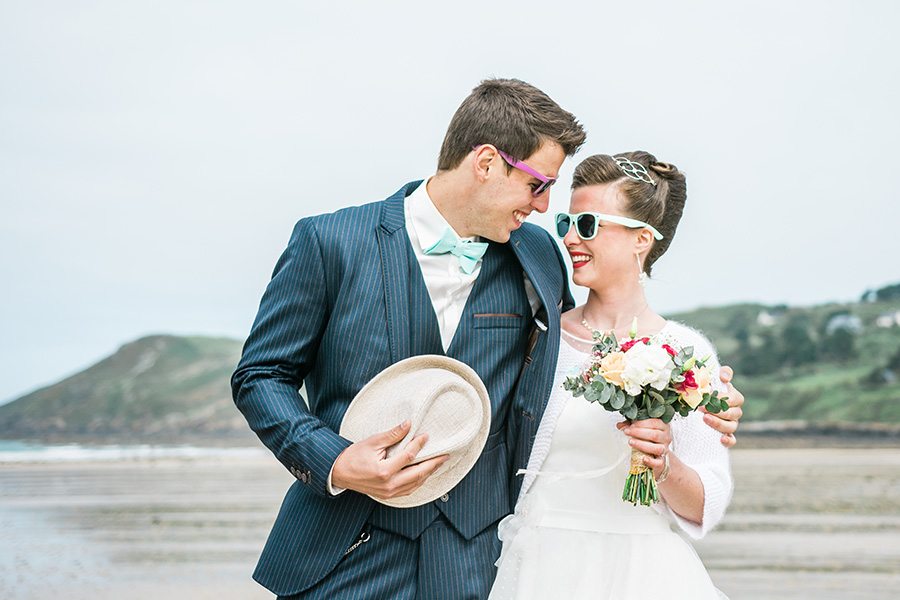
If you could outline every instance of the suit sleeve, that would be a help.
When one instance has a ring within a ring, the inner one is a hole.
[[[323,257],[313,223],[309,220],[302,220],[296,225],[288,246],[280,258],[261,301],[257,316],[243,350],[242,357],[232,378],[232,391],[236,406],[242,412],[251,428],[287,469],[316,493],[330,497],[326,489],[327,477],[337,457],[351,442],[341,437],[310,412],[299,390],[314,363],[321,338],[329,317],[329,310]]]

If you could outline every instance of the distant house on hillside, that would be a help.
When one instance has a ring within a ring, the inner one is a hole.
[[[826,326],[826,331],[829,335],[841,329],[853,332],[857,332],[863,330],[863,325],[861,320],[858,316],[847,313],[841,313],[833,316],[828,322]]]
[[[888,328],[892,327],[896,325],[900,326],[900,311],[893,313],[886,313],[877,318],[876,323],[877,326],[883,328]]]
[[[776,313],[772,313],[763,309],[758,315],[756,320],[758,324],[762,326],[769,327],[774,326],[777,322],[781,315]]]

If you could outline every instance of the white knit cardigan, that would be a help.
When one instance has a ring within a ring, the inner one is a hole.
[[[721,434],[704,423],[702,413],[694,411],[684,418],[676,416],[671,423],[672,443],[670,449],[682,462],[698,473],[704,489],[704,506],[702,523],[698,524],[683,518],[670,509],[663,499],[654,507],[657,511],[666,514],[693,539],[700,539],[721,521],[732,496],[733,486],[728,451],[720,442]],[[553,390],[538,429],[519,498],[520,503],[532,484],[550,449],[551,441],[559,416],[571,396],[562,387],[562,382],[575,369],[580,368],[588,355],[586,351],[581,355],[564,346],[571,343],[566,337],[582,342],[587,350],[592,342],[563,333]],[[713,388],[723,394],[726,388],[719,378],[720,367],[715,350],[709,340],[699,332],[681,323],[669,321],[656,337],[663,343],[668,343],[679,348],[693,346],[693,354],[699,358],[711,355],[708,365],[713,376]]]

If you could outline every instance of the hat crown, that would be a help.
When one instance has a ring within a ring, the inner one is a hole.
[[[402,399],[398,399],[401,410],[410,415],[411,428],[404,440],[389,449],[387,455],[391,456],[405,447],[406,443],[421,433],[428,433],[429,440],[418,453],[416,462],[444,454],[450,454],[471,444],[480,430],[483,419],[476,397],[470,393],[471,387],[463,378],[453,374],[448,377],[446,371],[439,369],[424,369],[407,374],[397,382],[399,387],[410,390],[410,394]],[[389,428],[397,424],[384,424]]]
[[[381,371],[361,389],[348,407],[341,424],[340,435],[354,442],[391,429],[408,419],[411,425],[406,437],[386,450],[388,458],[402,452],[416,436],[425,433],[429,438],[415,457],[416,463],[438,456],[448,455],[448,459],[412,494],[392,499],[375,499],[390,506],[400,507],[417,506],[436,499],[456,485],[474,465],[481,453],[489,433],[491,418],[491,405],[487,390],[476,372],[466,364],[446,356],[422,355],[402,360]]]

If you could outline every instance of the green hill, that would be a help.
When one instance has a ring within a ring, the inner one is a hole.
[[[706,332],[719,350],[721,361],[735,368],[738,388],[746,395],[744,424],[756,421],[802,421],[822,425],[856,423],[888,424],[900,432],[900,298],[869,293],[866,301],[801,308],[750,304],[708,308],[667,316]],[[150,336],[122,346],[116,353],[78,374],[0,407],[0,438],[57,441],[191,442],[200,439],[205,443],[256,440],[230,398],[229,378],[240,356],[241,342],[223,338]]]
[[[241,343],[232,339],[159,335],[143,338],[123,346],[114,354],[91,367],[54,385],[41,389],[0,407],[0,438],[58,440],[116,438],[125,441],[181,441],[200,436],[211,438],[252,437],[243,418],[233,404],[228,380],[240,356]]]
[[[669,317],[686,323],[706,333],[718,348],[721,360],[735,369],[737,387],[746,395],[745,422],[756,420],[803,420],[812,423],[866,422],[900,424],[900,299],[893,298],[888,300],[826,305],[804,308],[750,304],[702,309]]]

